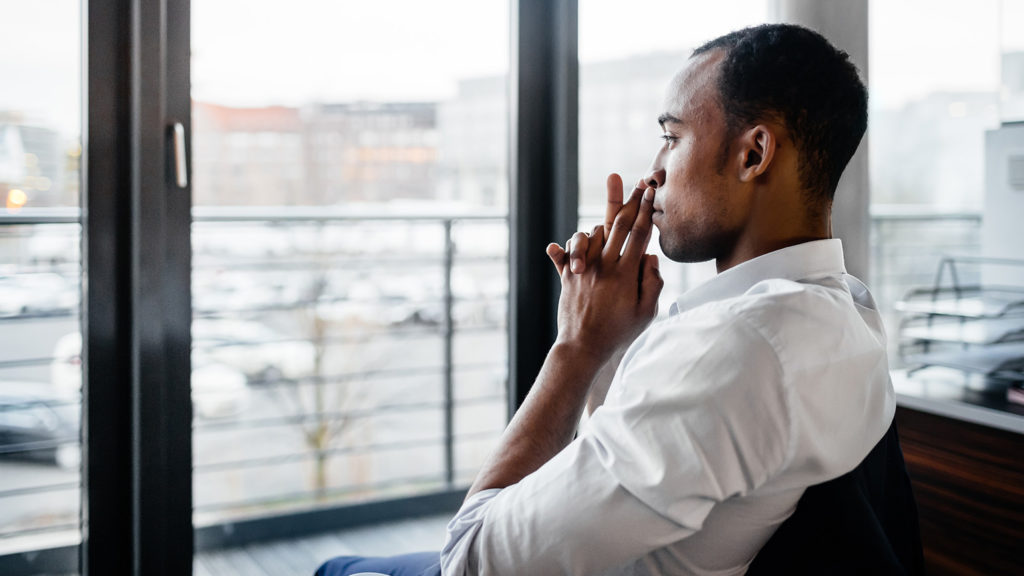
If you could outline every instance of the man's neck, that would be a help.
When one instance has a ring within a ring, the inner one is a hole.
[[[830,230],[800,235],[796,235],[762,241],[744,246],[738,244],[735,250],[727,256],[716,258],[716,264],[717,272],[720,273],[744,262],[787,247],[807,242],[831,238]]]

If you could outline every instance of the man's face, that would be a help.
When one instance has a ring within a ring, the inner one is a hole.
[[[739,186],[731,156],[723,157],[727,135],[725,116],[719,103],[716,83],[718,67],[725,54],[720,49],[695,56],[673,79],[667,91],[664,114],[660,118],[664,141],[656,156],[646,177],[648,185],[656,188],[653,222],[659,229],[661,249],[670,259],[681,262],[698,262],[713,259],[730,253],[743,226],[747,209],[747,196]]]

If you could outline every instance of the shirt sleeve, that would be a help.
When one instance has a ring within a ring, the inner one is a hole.
[[[752,491],[778,472],[789,454],[790,422],[781,368],[772,346],[740,317],[724,312],[692,316],[683,314],[655,324],[629,349],[604,405],[593,413],[588,430],[534,473],[508,488],[483,491],[469,498],[451,522],[442,555],[442,568],[445,575],[534,574],[601,574],[629,564],[648,553],[696,533],[717,502]]]

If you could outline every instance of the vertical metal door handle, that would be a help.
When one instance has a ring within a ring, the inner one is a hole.
[[[183,189],[188,186],[188,180],[186,158],[185,129],[180,121],[173,124],[173,140],[175,181],[178,187]]]

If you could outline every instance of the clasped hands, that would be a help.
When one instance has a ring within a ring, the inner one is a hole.
[[[608,201],[604,226],[596,226],[590,234],[578,232],[567,242],[564,249],[556,243],[549,244],[546,251],[561,278],[561,291],[557,314],[558,334],[556,343],[569,346],[602,366],[617,352],[629,345],[649,324],[657,314],[657,301],[664,284],[659,272],[658,256],[645,253],[652,235],[652,219],[655,190],[640,181],[624,203],[622,178],[614,173],[607,178]]]

